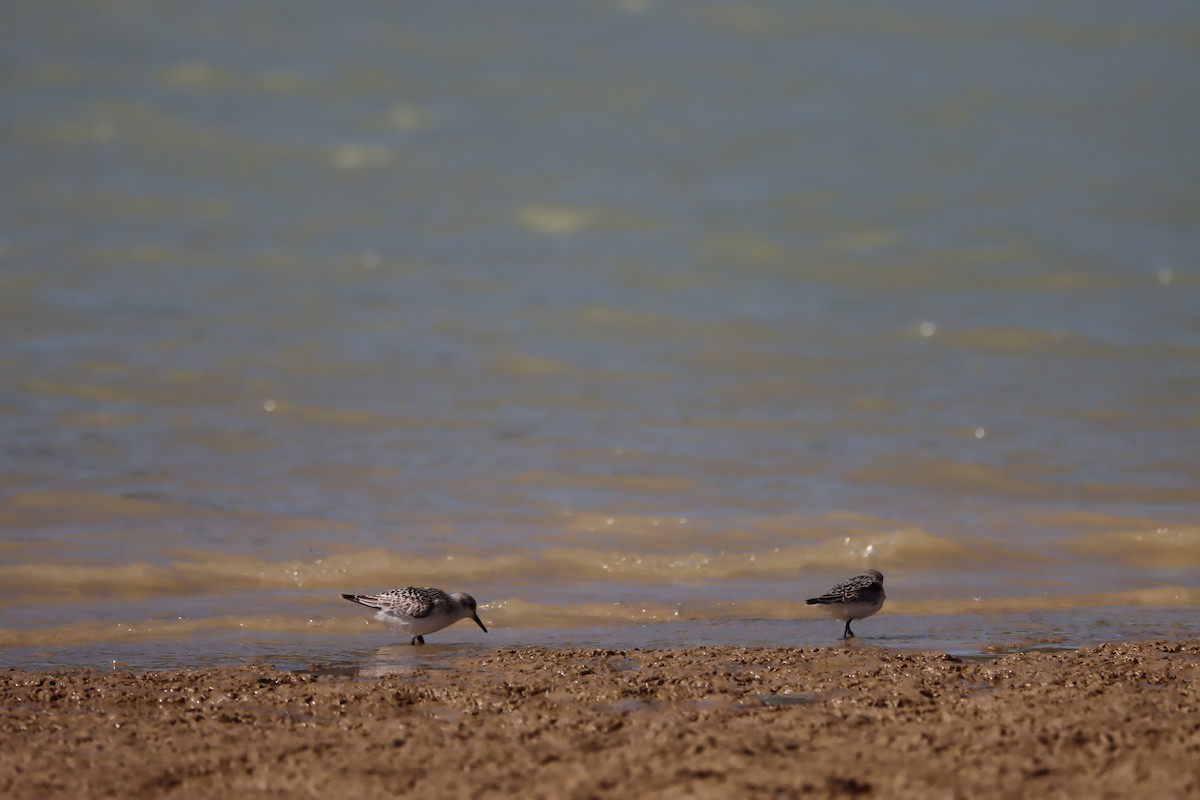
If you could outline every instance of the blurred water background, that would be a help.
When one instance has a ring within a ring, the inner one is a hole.
[[[416,584],[474,593],[493,633],[462,625],[431,637],[431,644],[832,644],[842,628],[802,602],[868,565],[887,575],[888,607],[857,627],[863,642],[968,652],[1200,633],[1200,6],[1189,0],[1036,3],[653,0],[384,2],[113,0],[6,4],[0,41],[0,666],[352,661],[398,641],[337,594]]]

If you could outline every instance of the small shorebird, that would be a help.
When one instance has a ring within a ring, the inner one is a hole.
[[[424,635],[440,630],[462,619],[473,619],[486,634],[487,629],[478,616],[476,601],[469,595],[462,593],[449,594],[437,588],[404,587],[369,595],[342,594],[343,598],[367,607],[377,609],[376,619],[400,628],[404,634],[412,636],[411,645],[424,645]]]
[[[835,618],[846,621],[843,638],[850,638],[855,636],[850,627],[851,621],[870,617],[881,609],[885,599],[882,573],[876,570],[868,570],[863,574],[840,583],[828,592],[818,597],[806,600],[807,605],[819,605]]]

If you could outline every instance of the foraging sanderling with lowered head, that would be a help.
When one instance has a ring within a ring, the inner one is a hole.
[[[843,638],[850,638],[855,636],[850,627],[851,621],[867,618],[879,611],[884,603],[885,597],[882,573],[873,569],[838,584],[828,592],[818,597],[806,600],[807,605],[819,605],[835,618],[846,621]]]
[[[386,591],[371,595],[342,594],[343,598],[370,608],[377,609],[376,619],[399,628],[404,634],[412,637],[411,645],[424,645],[424,635],[442,629],[462,619],[472,619],[486,633],[487,629],[477,614],[477,604],[474,598],[464,593],[450,593],[434,588],[405,587]]]

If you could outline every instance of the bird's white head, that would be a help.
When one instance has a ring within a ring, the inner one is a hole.
[[[481,629],[486,633],[487,628],[478,616],[476,600],[470,595],[463,593],[452,593],[451,598],[455,603],[459,611],[460,618],[469,618],[476,622]]]

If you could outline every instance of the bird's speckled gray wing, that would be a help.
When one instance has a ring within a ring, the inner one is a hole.
[[[388,612],[415,618],[421,618],[430,614],[438,604],[446,605],[451,602],[449,595],[442,590],[425,587],[406,587],[385,591],[375,595],[363,595],[355,597],[355,601]]]
[[[828,592],[818,597],[809,599],[807,604],[825,604],[859,602],[876,602],[882,590],[882,585],[873,575],[865,574],[847,580],[838,584]]]

